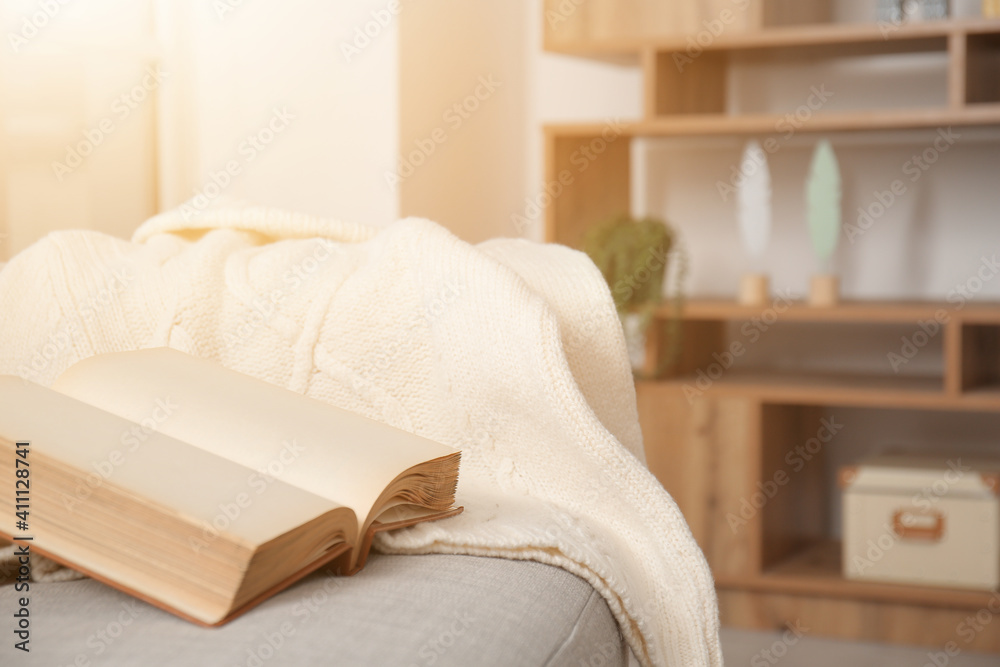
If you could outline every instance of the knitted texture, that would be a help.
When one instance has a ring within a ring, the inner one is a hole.
[[[375,548],[391,553],[457,553],[535,560],[564,568],[588,580],[607,600],[631,648],[643,665],[721,666],[717,604],[711,573],[677,506],[645,466],[631,374],[619,319],[601,274],[584,255],[563,247],[506,239],[470,246],[431,221],[409,218],[382,229],[247,206],[204,213],[192,221],[170,212],[146,221],[129,242],[89,231],[55,232],[17,255],[0,274],[0,371],[48,385],[74,362],[104,352],[168,346],[464,450],[457,501],[467,508],[461,516],[380,535]]]

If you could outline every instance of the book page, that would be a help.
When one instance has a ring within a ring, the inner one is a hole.
[[[353,509],[362,525],[380,494],[402,471],[426,461],[455,453],[452,448],[225,368],[221,365],[167,348],[101,355],[82,361],[65,372],[53,385],[57,390],[252,469]]]
[[[66,496],[65,515],[71,518],[76,504],[84,504],[100,485],[111,484],[164,509],[180,519],[203,524],[210,535],[223,523],[225,532],[242,542],[252,549],[338,507],[337,503],[273,479],[265,498],[256,492],[251,469],[160,433],[150,433],[138,448],[125,444],[134,432],[134,423],[47,388],[10,376],[0,376],[0,439],[30,440],[29,457],[45,457],[82,472],[88,482],[75,488],[45,489],[47,495],[58,491]],[[0,517],[0,529],[12,533],[14,515]],[[36,485],[47,483],[40,470],[34,479]],[[0,493],[8,494],[14,485],[6,485]]]

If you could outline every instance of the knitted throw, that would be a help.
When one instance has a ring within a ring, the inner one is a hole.
[[[54,232],[18,255],[0,273],[0,373],[15,374],[47,385],[74,362],[104,352],[169,346],[464,450],[457,500],[466,510],[457,517],[379,536],[376,548],[389,553],[457,553],[533,560],[561,567],[589,581],[607,600],[630,647],[643,665],[721,666],[717,604],[711,573],[675,503],[645,466],[632,378],[621,328],[610,294],[599,272],[584,255],[564,247],[503,238],[471,246],[430,221],[409,218],[382,229],[249,206],[208,212],[188,220],[175,211],[144,222],[129,242],[91,231]]]

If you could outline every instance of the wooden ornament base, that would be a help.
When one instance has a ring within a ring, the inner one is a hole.
[[[768,304],[770,298],[769,277],[764,274],[747,274],[742,277],[740,285],[739,303],[743,305],[758,306],[764,306]]]
[[[811,280],[808,304],[812,306],[817,307],[831,307],[837,305],[840,301],[840,290],[839,277],[834,275],[825,274],[813,276]]]

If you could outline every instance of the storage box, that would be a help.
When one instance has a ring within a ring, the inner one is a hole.
[[[846,578],[920,585],[936,585],[961,588],[994,589],[1000,586],[1000,461],[963,458],[921,458],[905,455],[885,455],[840,469],[839,481],[843,492],[843,573]]]

